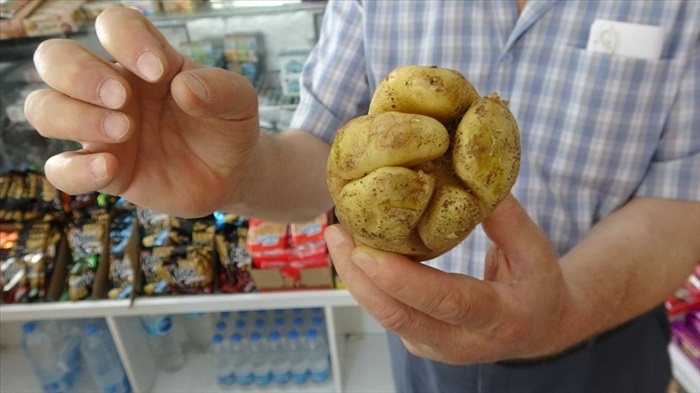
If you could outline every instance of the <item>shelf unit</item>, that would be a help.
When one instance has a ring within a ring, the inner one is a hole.
[[[346,290],[311,290],[261,293],[179,296],[152,298],[138,298],[132,304],[128,301],[94,300],[75,302],[0,306],[0,324],[3,342],[0,351],[0,392],[35,391],[38,387],[29,365],[19,347],[19,331],[22,323],[31,320],[92,318],[105,318],[109,327],[134,391],[145,392],[197,391],[216,392],[218,388],[208,374],[208,360],[206,354],[188,353],[187,362],[183,369],[176,373],[167,373],[157,370],[138,316],[150,314],[182,314],[193,311],[210,312],[321,307],[324,311],[331,350],[332,380],[323,384],[307,384],[298,388],[310,392],[393,392],[387,347],[384,330],[360,309]],[[273,387],[264,392],[289,391],[289,387]],[[371,375],[371,383],[367,384]]]

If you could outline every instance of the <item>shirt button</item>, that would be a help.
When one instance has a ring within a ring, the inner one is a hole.
[[[502,62],[505,64],[510,64],[513,62],[514,56],[512,53],[507,53],[502,56]]]

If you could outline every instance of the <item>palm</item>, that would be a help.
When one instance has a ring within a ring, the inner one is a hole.
[[[133,97],[125,112],[131,116],[137,125],[135,136],[122,144],[90,146],[90,150],[98,149],[113,153],[119,162],[119,173],[113,183],[119,188],[108,192],[122,195],[135,204],[166,212],[179,212],[183,215],[196,215],[200,212],[210,211],[228,197],[226,193],[217,192],[218,199],[212,200],[213,190],[231,189],[231,184],[235,184],[243,152],[250,148],[257,136],[257,118],[238,120],[226,120],[214,117],[196,117],[188,114],[176,103],[170,88],[171,80],[165,80],[155,85],[144,82],[124,71],[132,87]],[[190,64],[183,67],[183,71],[196,68]]]

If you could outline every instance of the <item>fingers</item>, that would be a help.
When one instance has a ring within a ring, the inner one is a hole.
[[[497,295],[489,284],[467,276],[446,273],[431,267],[394,254],[363,247],[359,247],[352,253],[352,259],[356,266],[360,267],[382,291],[401,303],[440,321],[476,328],[480,328],[491,321],[498,308]]]
[[[125,105],[131,94],[130,86],[114,66],[89,51],[81,45],[71,40],[55,39],[42,42],[34,53],[34,62],[37,70],[43,80],[53,88],[75,99],[107,108],[120,109]]]
[[[110,7],[100,13],[96,20],[96,32],[99,40],[103,46],[114,59],[128,70],[148,82],[156,82],[164,78],[169,79],[180,70],[184,57],[177,52],[157,28],[139,11],[123,7]]]
[[[328,227],[325,232],[325,239],[327,243],[336,268],[343,281],[349,284],[348,289],[358,303],[383,326],[390,330],[394,330],[406,323],[405,321],[411,318],[411,311],[408,307],[384,292],[371,281],[363,271],[352,263],[349,258],[355,246],[350,235],[340,226],[334,225]]]
[[[83,142],[102,143],[116,143],[125,140],[132,131],[132,121],[126,114],[96,106],[86,104],[68,97],[54,90],[38,90],[31,93],[25,101],[25,111],[28,120],[38,131],[42,136],[59,139],[71,139]]]
[[[404,259],[411,264],[419,264],[397,254],[388,254],[395,256],[393,261],[384,260],[381,268],[367,252],[365,247],[355,250],[355,245],[348,233],[340,226],[331,226],[325,231],[326,238],[336,269],[357,302],[384,327],[399,334],[405,339],[420,341],[436,341],[435,333],[444,335],[446,331],[456,328],[413,307],[415,305],[420,306],[424,303],[418,299],[424,297],[433,285],[428,281],[420,282],[417,289],[413,284],[420,279],[404,281],[407,275],[403,273],[393,278],[394,283],[387,283],[392,280],[382,270],[389,265]],[[437,314],[450,314],[446,311],[438,311]],[[397,286],[406,288],[397,290]]]
[[[254,87],[246,77],[220,68],[201,68],[183,72],[177,75],[174,79],[171,86],[173,97],[182,110],[191,115],[201,117],[216,117],[228,120],[242,120],[249,119],[257,122],[258,110],[258,98]]]
[[[514,196],[510,195],[482,222],[482,227],[489,238],[494,242],[498,249],[492,252],[499,251],[508,256],[507,260],[527,261],[529,263],[509,264],[509,268],[518,275],[540,269],[543,264],[549,264],[556,262],[556,258],[546,236],[532,220]]]
[[[102,189],[110,183],[117,171],[117,162],[113,155],[106,153],[65,152],[49,158],[44,167],[46,177],[54,186],[63,191],[73,195],[80,194]]]

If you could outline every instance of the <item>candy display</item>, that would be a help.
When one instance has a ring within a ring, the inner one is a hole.
[[[5,303],[23,303],[41,301],[45,300],[48,284],[54,270],[60,235],[59,227],[56,222],[35,220],[5,225],[0,228],[0,284],[3,290],[0,302]]]
[[[331,219],[327,213],[305,223],[281,224],[219,212],[197,219],[183,219],[133,205],[124,199],[95,192],[70,196],[59,192],[37,171],[12,171],[4,172],[0,180],[0,283],[3,287],[2,303],[96,299],[131,299],[140,296],[185,295],[220,293],[244,293],[275,289],[332,288],[333,284],[329,256],[322,234]]]
[[[148,295],[214,293],[214,241],[215,221],[213,216],[196,219],[181,219],[157,213],[147,209],[138,209],[138,216],[141,224],[142,238],[142,249],[140,255],[140,265],[144,275],[144,294]]]

